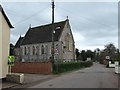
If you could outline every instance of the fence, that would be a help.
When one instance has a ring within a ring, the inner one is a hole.
[[[49,60],[49,62],[15,62],[14,66],[12,68],[12,72],[17,73],[27,73],[40,74],[51,74],[52,72],[52,64]]]

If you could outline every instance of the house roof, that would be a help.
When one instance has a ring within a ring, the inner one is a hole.
[[[19,48],[24,38],[25,37],[22,37],[20,36],[16,44],[15,43],[15,48]]]
[[[32,44],[43,43],[48,42],[52,42],[52,24],[49,24],[40,26],[36,27],[30,28],[29,29],[26,34],[22,43],[20,44],[23,45]],[[54,22],[54,26],[55,30],[54,28],[55,32],[54,37],[54,41],[58,41],[60,37],[62,32],[65,25],[68,20],[67,18],[67,20],[55,23]]]
[[[10,22],[3,9],[1,5],[0,6],[0,13],[1,11],[3,15],[8,24],[10,28],[14,28]]]

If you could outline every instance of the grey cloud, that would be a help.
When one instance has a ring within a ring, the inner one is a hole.
[[[112,42],[116,44],[117,42],[118,27],[117,18],[118,13],[117,11],[118,3],[112,2],[75,2],[77,3],[71,2],[73,3],[68,2],[64,3],[61,2],[57,3],[59,2],[55,3],[55,21],[59,21],[61,19],[65,20],[66,16],[69,16],[72,32],[76,33],[80,33],[81,37],[78,37],[74,36],[74,38],[84,38],[83,40],[79,39],[75,39],[77,40],[81,40],[74,43],[76,43],[76,47],[83,48],[83,46],[88,47],[92,47],[90,48],[97,47],[101,47],[105,45],[107,43]],[[18,3],[12,2],[14,3],[2,3],[3,7],[4,7],[7,14],[14,25],[15,28],[11,31],[11,42],[15,44],[20,34],[24,35],[27,31],[29,27],[30,23],[32,27],[49,23],[51,23],[51,4],[50,2],[44,3],[37,3],[30,2]]]

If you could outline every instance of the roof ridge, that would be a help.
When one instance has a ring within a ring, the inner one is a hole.
[[[51,23],[47,24],[44,24],[39,26],[31,27],[31,29],[42,27],[48,26],[53,24]],[[62,23],[68,21],[66,20],[62,21],[56,22],[54,24]]]
[[[15,45],[15,47],[18,47],[22,44],[24,37],[22,37],[20,36]]]

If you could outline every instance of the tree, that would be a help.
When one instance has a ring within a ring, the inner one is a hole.
[[[75,50],[76,54],[76,59],[79,60],[79,56],[80,54],[79,49],[76,48],[76,52]]]
[[[86,51],[84,50],[82,50],[80,56],[81,54],[81,58],[84,62],[87,58]]]
[[[92,59],[94,58],[94,54],[91,50],[87,50],[86,53],[86,55],[87,59],[88,57]]]
[[[104,50],[106,55],[110,56],[110,59],[113,61],[115,58],[117,51],[116,46],[115,48],[114,44],[110,43],[110,44],[105,45],[105,49]]]
[[[94,55],[95,59],[94,57],[95,61],[97,60],[98,62],[100,59],[100,52],[101,52],[99,48],[96,48],[94,52],[95,57]]]

